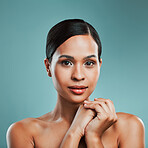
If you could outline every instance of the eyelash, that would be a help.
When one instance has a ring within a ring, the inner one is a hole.
[[[63,64],[61,65],[68,66],[72,65],[72,62],[68,60],[64,60],[60,63]],[[92,65],[88,65],[86,66],[91,67],[95,65],[95,62],[93,61],[86,61],[84,65],[86,65],[86,63],[90,62],[91,64]],[[67,65],[66,63],[67,61]],[[69,64],[70,62],[70,65]]]
[[[69,65],[66,65],[66,61],[67,62],[71,63],[72,66],[72,63],[70,61],[66,60],[65,60],[61,62],[62,65],[67,66]]]
[[[94,67],[95,63],[94,61],[86,61],[87,64],[89,62],[93,64]],[[89,66],[90,66],[90,65],[89,64]]]

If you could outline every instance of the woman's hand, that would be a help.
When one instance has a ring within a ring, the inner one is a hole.
[[[73,129],[79,132],[80,136],[82,137],[84,135],[84,131],[88,123],[94,118],[95,114],[96,114],[94,110],[90,109],[87,109],[83,106],[85,105],[80,105],[75,116],[71,125],[70,130],[74,130]]]
[[[85,129],[85,133],[86,137],[90,135],[91,136],[89,137],[94,136],[101,138],[101,137],[106,130],[113,124],[117,121],[117,117],[114,106],[112,101],[108,99],[98,98],[97,100],[95,97],[94,101],[84,101],[84,106],[86,109],[90,109],[95,110],[96,114],[96,117],[93,119],[91,121],[86,127]]]

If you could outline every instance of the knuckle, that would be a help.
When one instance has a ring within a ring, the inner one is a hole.
[[[114,117],[111,115],[110,114],[109,119],[110,121],[114,121]]]
[[[108,121],[114,122],[115,121],[115,117],[111,114],[109,115],[108,116]]]
[[[101,99],[101,100],[105,98],[99,98],[97,99]]]
[[[101,106],[102,106],[103,102],[98,102],[98,105]]]
[[[107,103],[112,103],[113,105],[113,101],[109,99],[106,99]]]
[[[108,122],[115,123],[117,121],[117,117],[112,114],[107,113],[103,115],[102,118],[104,120]]]
[[[108,101],[106,102],[111,102],[111,100],[109,99],[105,99]]]
[[[106,121],[107,119],[105,115],[104,114],[101,118],[103,118],[101,119]]]
[[[117,121],[117,117],[116,116],[112,116],[112,122],[116,122]]]
[[[95,100],[100,101],[106,100],[107,99],[101,98],[95,98]]]
[[[114,122],[117,122],[117,119],[114,119]]]
[[[110,116],[107,112],[104,116],[105,119],[108,120],[110,119]]]
[[[89,115],[92,116],[94,116],[95,112],[91,110],[87,110]]]
[[[98,107],[100,105],[96,103],[95,102],[94,107]]]
[[[115,123],[118,119],[117,116],[115,116],[114,119]]]

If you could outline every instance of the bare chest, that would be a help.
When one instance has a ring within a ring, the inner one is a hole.
[[[51,128],[49,128],[43,129],[43,130],[39,132],[39,134],[34,138],[35,142],[35,148],[59,148],[62,141],[67,131],[67,128],[59,126],[55,126]],[[102,138],[102,142],[104,146],[104,147],[111,148],[118,148],[118,143],[117,139],[118,139],[117,135],[114,129],[110,127],[103,135]],[[87,148],[87,146],[85,142],[85,137],[82,137],[79,144],[79,148]]]

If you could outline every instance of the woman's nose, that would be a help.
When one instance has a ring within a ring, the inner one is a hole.
[[[75,65],[72,72],[71,79],[75,81],[78,81],[85,80],[85,76],[83,71],[83,67],[82,69],[81,65]]]

